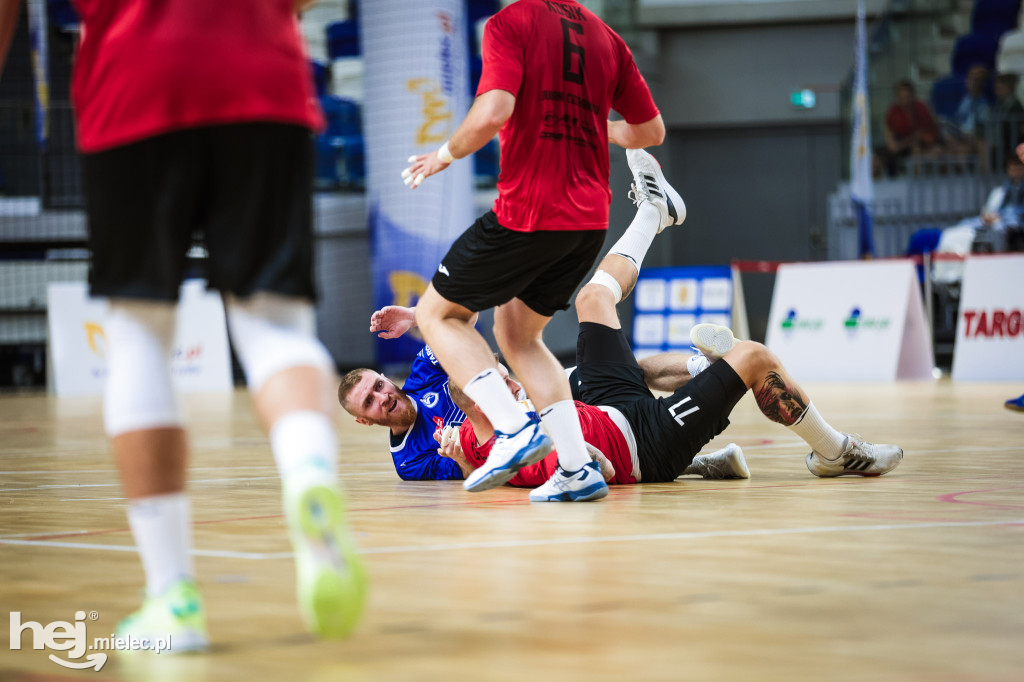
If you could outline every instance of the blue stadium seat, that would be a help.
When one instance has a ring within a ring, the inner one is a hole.
[[[954,46],[951,61],[952,74],[964,76],[970,68],[978,64],[984,65],[991,73],[995,68],[995,62],[999,44],[998,36],[972,33],[959,37]]]
[[[934,82],[931,92],[931,105],[934,112],[939,118],[951,119],[955,116],[957,109],[966,92],[964,78],[953,75],[948,75]]]
[[[934,252],[938,245],[943,231],[941,228],[926,227],[916,230],[911,234],[908,245],[904,255],[909,256],[920,256],[926,253],[930,253]],[[923,265],[916,265],[919,282],[923,282],[924,274]]]
[[[326,131],[317,137],[316,150],[316,173],[317,183],[321,188],[343,186],[361,187],[365,185],[365,160],[364,143],[361,125],[361,111],[358,103],[349,99],[329,95],[319,98],[326,122]]]
[[[328,55],[331,60],[349,57],[357,57],[361,54],[361,50],[358,20],[348,20],[328,24],[326,28],[327,45]]]
[[[327,83],[329,70],[326,65],[316,60],[310,60],[310,67],[317,97],[321,98],[327,95],[328,87]]]
[[[497,181],[499,173],[499,147],[497,139],[493,139],[474,154],[474,171],[476,184],[481,185],[492,185]]]
[[[984,34],[997,37],[1017,27],[1021,4],[1021,0],[976,0],[971,17],[971,27],[972,33]]]

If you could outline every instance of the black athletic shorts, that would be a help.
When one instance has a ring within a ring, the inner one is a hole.
[[[578,374],[580,399],[589,405],[614,407],[623,414],[633,430],[637,446],[642,482],[664,482],[674,480],[688,467],[700,449],[729,425],[728,415],[748,389],[727,362],[716,362],[668,397],[655,398],[645,384],[643,374],[621,329],[613,329],[602,324],[582,322],[579,329],[577,351]]]
[[[194,128],[156,136],[106,151],[82,155],[92,264],[89,275],[93,295],[176,301],[193,233],[200,232],[209,255],[205,275],[211,287],[245,296],[261,291],[314,299],[312,212],[313,143],[311,130],[300,126],[268,123],[247,123]]]
[[[576,289],[593,265],[602,247],[606,230],[520,232],[500,226],[492,210],[480,218],[454,242],[432,279],[433,286],[445,299],[475,312],[488,309],[518,298],[536,313],[549,317],[558,311],[567,309]]]

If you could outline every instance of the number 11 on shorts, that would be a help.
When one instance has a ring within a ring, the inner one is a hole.
[[[680,409],[685,404],[691,401],[691,397],[687,396],[676,403],[669,408],[670,414],[679,425],[683,427],[684,423],[683,418],[699,410],[699,406],[694,406],[683,412],[677,413],[677,410]]]

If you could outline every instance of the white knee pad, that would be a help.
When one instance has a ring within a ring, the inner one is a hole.
[[[609,289],[613,294],[616,303],[620,302],[623,297],[622,289],[617,280],[608,272],[599,269],[595,273],[589,283],[601,285]]]
[[[228,296],[226,302],[228,324],[232,343],[246,375],[249,388],[254,392],[258,391],[269,378],[280,371],[296,367],[313,367],[329,373],[334,373],[334,361],[315,335],[315,322],[313,306],[307,300],[270,293],[259,293],[245,299]]]
[[[114,298],[110,304],[104,328],[107,346],[108,374],[104,400],[104,423],[107,434],[112,437],[128,432],[154,428],[183,426],[183,418],[171,380],[171,364],[175,326],[176,306],[170,303],[140,302]]]

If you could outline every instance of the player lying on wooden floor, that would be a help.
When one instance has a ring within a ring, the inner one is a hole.
[[[667,183],[654,159],[640,149],[626,152],[635,178],[631,195],[638,208],[637,217],[604,259],[590,282],[577,294],[576,307],[580,323],[573,391],[585,405],[577,406],[586,435],[588,417],[598,422],[594,429],[607,432],[602,452],[615,468],[613,483],[670,482],[688,470],[699,450],[728,426],[728,414],[748,389],[754,391],[757,406],[768,418],[789,428],[813,448],[805,462],[812,474],[823,477],[847,475],[876,476],[892,471],[902,461],[902,449],[893,445],[875,445],[836,430],[823,419],[805,392],[792,379],[777,357],[760,343],[736,340],[728,328],[706,324],[695,326],[690,338],[701,353],[687,362],[683,354],[665,354],[644,374],[623,334],[615,307],[634,287],[642,260],[655,236],[667,223]],[[356,370],[344,379],[338,393],[342,405],[362,423],[384,423],[375,417],[389,418],[398,410],[400,394],[394,384],[368,370]],[[450,478],[456,478],[454,466],[471,479],[475,473],[461,471],[487,455],[490,430],[485,418],[468,403],[462,403],[470,418],[460,429],[458,443],[467,460],[463,464],[448,456]],[[596,460],[558,487],[549,481],[529,494],[532,501],[580,500],[606,486],[590,484],[586,479],[604,478]],[[391,306],[373,314],[371,329],[390,339],[402,335],[415,324],[415,310]],[[488,473],[488,481],[475,481],[476,489],[501,485],[512,480],[522,467]],[[441,452],[454,456],[456,447],[449,438]],[[655,397],[646,383],[657,390],[672,391],[668,397]],[[457,420],[433,422],[442,430]],[[410,403],[404,409],[418,411],[417,403]],[[444,383],[444,394],[450,399],[451,388]]]

